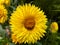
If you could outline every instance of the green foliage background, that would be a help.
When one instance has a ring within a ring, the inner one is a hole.
[[[5,4],[5,6],[8,11],[8,17],[9,17],[7,21],[3,24],[0,24],[0,45],[60,45],[60,33],[59,29],[57,33],[52,33],[49,31],[49,27],[51,23],[51,22],[56,21],[60,26],[60,0],[11,0],[11,2],[9,6],[6,6]],[[48,21],[47,25],[48,25],[47,33],[45,34],[46,36],[39,41],[33,44],[16,44],[12,43],[11,38],[10,40],[10,36],[8,36],[6,30],[6,26],[9,27],[9,22],[8,24],[11,14],[12,12],[13,14],[13,12],[19,4],[20,5],[21,5],[26,3],[30,3],[35,5],[42,9],[45,13],[47,15]],[[60,27],[59,26],[59,28],[60,28]]]

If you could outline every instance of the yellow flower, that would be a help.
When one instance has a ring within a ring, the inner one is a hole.
[[[42,37],[46,35],[43,33],[47,33],[46,32],[47,25],[46,27],[47,19],[45,14],[44,16],[44,12],[41,10],[39,9],[41,8],[39,8],[34,5],[28,4],[23,5],[21,7],[21,5],[17,7],[16,11],[13,12],[9,23],[11,24],[10,28],[11,26],[12,36],[12,41],[16,43],[18,42],[19,43],[34,43],[38,41],[36,40],[40,40],[42,38],[44,38]],[[14,38],[14,36],[15,36],[15,37]]]
[[[4,2],[4,0],[0,0],[0,4],[3,4]]]
[[[0,0],[0,4],[3,4],[10,5],[10,0]]]
[[[7,19],[7,11],[3,5],[0,5],[0,23],[4,23]]]
[[[56,33],[58,30],[58,23],[56,22],[52,22],[50,28],[50,29],[52,33]]]

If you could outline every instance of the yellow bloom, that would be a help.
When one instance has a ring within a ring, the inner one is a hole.
[[[3,4],[10,5],[10,0],[0,0],[0,4]]]
[[[45,13],[41,10],[39,9],[41,8],[39,8],[34,5],[28,4],[23,5],[21,7],[21,5],[17,7],[16,11],[13,12],[9,23],[11,24],[10,28],[11,27],[12,34],[13,33],[11,37],[12,37],[12,41],[16,43],[18,42],[19,43],[34,43],[38,41],[36,40],[41,40],[39,39],[44,38],[42,37],[46,35],[43,33],[46,33],[46,28],[47,28],[46,24],[47,20],[46,15],[43,14]],[[15,36],[15,37],[14,38],[14,36]]]
[[[56,33],[58,30],[58,23],[56,22],[52,22],[50,28],[50,29],[52,33]]]
[[[4,0],[0,0],[0,4],[3,4],[4,2]]]
[[[0,5],[0,23],[4,23],[7,19],[7,11],[3,5]]]

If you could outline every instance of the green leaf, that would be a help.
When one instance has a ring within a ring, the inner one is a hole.
[[[42,45],[42,43],[38,42],[37,41],[37,45]]]
[[[40,42],[38,42],[33,45],[42,45],[42,43]]]
[[[16,45],[13,43],[9,43],[11,42],[7,43],[10,45]]]
[[[58,37],[56,38],[60,40],[60,37]]]

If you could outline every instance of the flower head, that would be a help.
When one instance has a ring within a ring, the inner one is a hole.
[[[21,5],[17,7],[16,11],[13,12],[9,23],[12,25],[10,25],[12,33],[12,34],[11,38],[12,36],[12,41],[16,43],[18,42],[19,43],[34,43],[38,41],[36,40],[41,40],[39,39],[44,38],[42,37],[46,35],[43,33],[46,33],[46,28],[47,28],[46,24],[47,20],[46,15],[44,15],[44,12],[39,8],[34,5],[28,4],[26,4],[24,5],[21,6]]]
[[[52,22],[50,26],[50,29],[52,33],[56,33],[58,30],[58,23],[56,22]]]
[[[4,23],[7,19],[7,11],[3,5],[0,5],[0,23]]]

